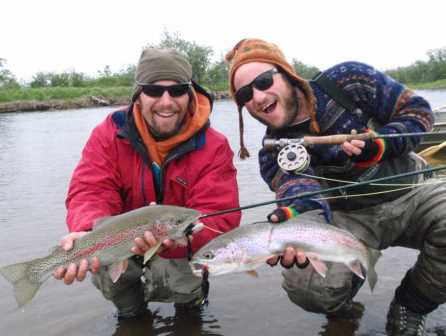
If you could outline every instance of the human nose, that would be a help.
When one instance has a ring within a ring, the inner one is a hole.
[[[158,103],[163,106],[168,106],[172,104],[173,99],[170,95],[167,90],[166,90],[159,99]]]
[[[255,88],[253,88],[253,94],[252,101],[257,104],[262,103],[263,103],[267,95],[265,91],[259,90]]]

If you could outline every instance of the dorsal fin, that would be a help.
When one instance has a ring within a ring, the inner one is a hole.
[[[104,225],[104,222],[112,216],[104,216],[106,217],[102,217],[95,220],[93,224],[93,229],[97,229]]]

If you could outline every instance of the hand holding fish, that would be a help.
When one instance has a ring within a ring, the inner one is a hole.
[[[282,256],[274,256],[268,259],[266,263],[272,267],[276,266],[280,262],[281,266],[288,269],[292,267],[295,263],[298,267],[305,268],[308,264],[308,260],[303,250],[289,246],[285,250]],[[268,217],[268,221],[274,224],[277,224],[286,220],[288,218],[285,216],[281,216],[280,208],[272,212]]]
[[[175,248],[177,244],[174,240],[166,239],[161,242],[157,241],[153,234],[149,231],[145,231],[143,237],[139,237],[134,240],[134,245],[131,249],[132,253],[143,256],[144,254],[158,245],[160,245],[160,250],[164,249]]]
[[[299,267],[303,268],[308,264],[308,260],[303,250],[295,248],[289,246],[284,251],[283,255],[279,256],[275,256],[268,259],[266,263],[271,266],[276,266],[279,261],[282,267],[289,269],[295,264]],[[305,266],[300,266],[304,264]]]
[[[86,277],[88,270],[95,274],[99,270],[100,264],[98,257],[93,257],[90,264],[87,259],[82,259],[79,263],[79,267],[74,263],[69,264],[68,267],[61,266],[56,269],[53,273],[53,277],[59,280],[63,280],[65,284],[69,285],[73,283],[75,280],[79,281],[83,281]],[[63,250],[68,251],[72,249],[74,245],[74,241],[84,236],[88,232],[72,232],[61,239],[60,245],[62,246]]]

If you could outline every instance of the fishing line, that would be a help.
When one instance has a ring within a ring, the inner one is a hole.
[[[293,196],[252,204],[235,208],[223,210],[208,214],[204,214],[197,219],[202,219],[221,215],[238,211],[245,210],[249,209],[277,203],[291,201],[300,198],[309,197],[321,194],[326,193],[348,189],[370,184],[375,183],[387,181],[394,179],[428,173],[432,172],[446,169],[446,165],[441,165],[441,166],[414,171],[380,178],[359,182],[352,184],[329,188],[311,192],[306,192],[297,194]]]
[[[372,183],[369,185],[378,186],[393,186],[404,187],[419,186],[433,184],[437,184],[443,182],[443,179],[445,175],[437,175],[443,177],[437,177],[439,178],[437,179],[441,181],[435,181],[419,183],[411,183],[413,184],[405,183],[407,184],[399,183],[392,183],[388,184],[382,183]],[[324,181],[328,181],[340,183],[351,184],[357,183],[354,181],[352,181],[336,179],[324,177],[317,176],[309,174],[301,173],[295,173],[295,175],[300,175],[311,178]]]

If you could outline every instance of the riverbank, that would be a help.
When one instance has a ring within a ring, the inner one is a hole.
[[[422,90],[445,90],[446,88],[446,79],[442,79],[434,82],[425,83],[409,84],[407,85],[413,89]]]
[[[116,88],[48,88],[34,89],[30,88],[26,89],[4,90],[0,90],[0,113],[57,110],[84,108],[99,106],[117,106],[129,104],[132,91],[132,89],[127,87],[120,87]],[[229,99],[230,97],[228,92],[212,92],[215,100]]]
[[[100,97],[92,96],[66,99],[54,99],[45,101],[29,100],[0,103],[0,113],[15,112],[43,111],[54,110],[60,110],[84,108],[99,106],[105,106],[126,105],[130,102],[128,97],[121,97],[119,98],[106,100]]]
[[[132,87],[111,87],[107,88],[97,87],[84,87],[80,88],[74,87],[56,87],[52,88],[25,88],[0,90],[0,113],[5,112],[20,112],[31,111],[54,110],[59,110],[100,106],[105,106],[128,105],[132,92]],[[440,80],[435,82],[407,85],[414,90],[446,90],[446,80]],[[231,98],[228,91],[212,92],[215,100],[227,99]]]

